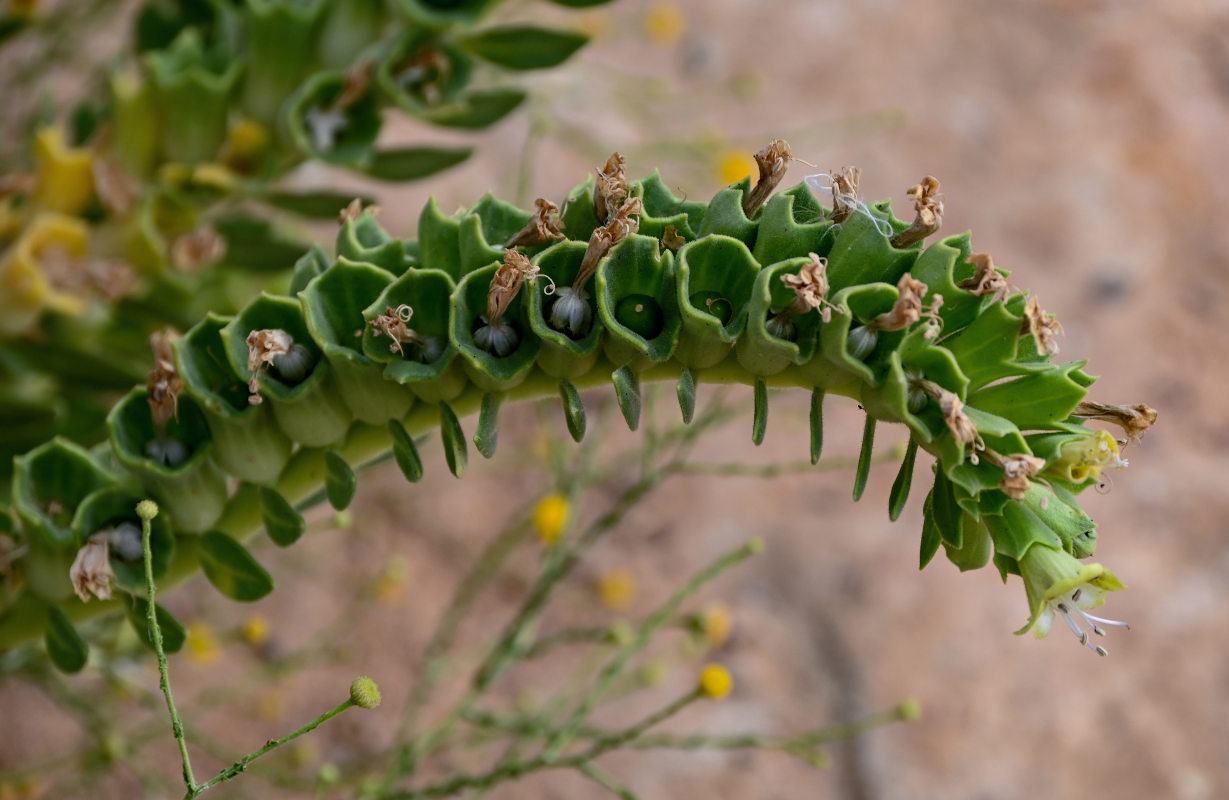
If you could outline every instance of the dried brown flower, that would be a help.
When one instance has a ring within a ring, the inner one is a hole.
[[[576,278],[573,285],[574,290],[579,291],[596,270],[599,263],[611,248],[639,231],[639,222],[636,216],[642,213],[642,201],[638,198],[633,198],[626,201],[605,226],[595,229],[590,239]]]
[[[977,296],[992,296],[996,302],[1004,302],[1010,291],[1009,285],[1001,273],[995,268],[990,253],[978,253],[970,255],[965,262],[974,265],[975,273],[971,278],[963,280],[957,283],[958,287],[966,290]]]
[[[408,304],[401,304],[395,308],[388,306],[385,313],[378,316],[369,322],[370,327],[374,330],[373,336],[377,337],[382,334],[392,339],[389,350],[404,356],[403,343],[421,343],[422,339],[417,333],[408,327],[408,323],[413,315],[413,310]]]
[[[594,207],[597,218],[604,222],[609,221],[624,205],[629,193],[629,188],[626,173],[627,161],[620,152],[614,152],[608,159],[604,167],[597,170],[594,189]]]
[[[558,216],[559,206],[543,198],[538,198],[535,202],[536,210],[533,216],[523,229],[512,236],[505,244],[506,248],[522,246],[536,246],[552,241],[565,239],[566,237],[561,231],[563,225]]]
[[[987,458],[1004,470],[1004,476],[999,485],[1002,490],[1011,498],[1017,500],[1023,499],[1031,485],[1029,478],[1035,476],[1045,467],[1046,463],[1044,459],[1025,454],[1019,453],[1003,456],[991,450],[986,450]]]
[[[1074,416],[1111,422],[1122,426],[1127,437],[1126,443],[1138,442],[1144,432],[1156,422],[1158,414],[1156,410],[1145,404],[1123,405],[1104,404],[1090,401],[1082,401],[1073,412]]]
[[[361,198],[356,197],[344,208],[339,211],[338,220],[338,225],[343,225],[348,221],[356,221],[365,210],[371,213],[373,217],[378,217],[382,212],[382,207],[373,204],[369,205],[364,208],[363,203]]]
[[[1034,339],[1038,353],[1043,356],[1055,355],[1060,351],[1056,339],[1058,334],[1062,332],[1062,326],[1053,315],[1047,314],[1041,309],[1037,295],[1031,295],[1026,303],[1024,311],[1024,318],[1021,328],[1021,334],[1031,334]]]
[[[342,90],[332,104],[331,109],[339,111],[348,109],[361,99],[367,90],[374,75],[376,65],[373,60],[367,60],[346,71]]]
[[[134,269],[124,261],[76,255],[61,245],[52,245],[38,251],[38,261],[45,277],[55,287],[71,292],[83,290],[92,291],[111,301],[124,297],[134,289],[137,283],[137,275]]]
[[[168,328],[151,334],[149,342],[154,354],[155,368],[148,373],[147,380],[148,400],[158,436],[164,436],[167,424],[177,413],[177,400],[185,385],[176,370],[171,345],[179,336],[173,329]]]
[[[204,225],[189,233],[176,238],[171,250],[172,262],[177,269],[188,272],[220,260],[226,253],[226,240],[211,225]]]
[[[832,182],[831,192],[833,201],[833,210],[830,216],[835,223],[844,223],[859,207],[859,186],[861,170],[855,166],[847,166],[838,170],[834,170],[830,173]]]
[[[829,285],[826,275],[827,260],[812,252],[808,254],[812,261],[802,267],[797,274],[786,274],[781,276],[782,283],[795,292],[796,296],[784,313],[793,315],[803,313],[812,309],[819,309],[822,318],[825,323],[830,321],[834,309],[839,313],[843,310],[834,306],[827,300]]]
[[[785,175],[789,164],[795,158],[788,143],[782,139],[775,139],[754,155],[759,172],[757,183],[744,200],[743,209],[745,216],[750,219],[766,201]]]
[[[661,239],[662,246],[671,251],[676,252],[686,245],[687,241],[678,231],[676,227],[672,225],[668,225],[663,232]]]
[[[249,348],[247,367],[252,374],[249,383],[250,396],[248,401],[253,404],[260,404],[262,399],[259,393],[259,378],[274,361],[276,357],[286,354],[293,344],[293,339],[287,331],[280,329],[261,329],[250,332],[246,339],[246,343]]]
[[[514,247],[505,251],[503,264],[498,268],[492,279],[488,295],[487,322],[492,325],[497,323],[510,306],[525,281],[532,281],[539,273],[539,268],[532,263]]]
[[[934,295],[928,308],[922,301],[928,290],[926,284],[911,277],[911,273],[904,273],[898,283],[898,299],[890,311],[880,314],[868,324],[873,330],[892,331],[902,330],[924,318],[930,319],[931,325],[926,334],[927,339],[936,337],[941,327],[941,320],[938,315],[943,299],[941,295]]]
[[[139,187],[119,163],[112,159],[96,156],[92,159],[92,169],[96,193],[103,205],[109,213],[119,216],[127,215],[134,208],[139,192]]]
[[[921,182],[907,190],[907,194],[913,197],[916,216],[910,227],[896,234],[891,240],[893,247],[905,248],[937,232],[941,226],[944,207],[942,196],[939,192],[940,186],[939,181],[931,176],[925,176]]]
[[[91,536],[77,554],[70,568],[70,578],[75,592],[83,603],[90,600],[91,594],[101,600],[109,600],[111,596],[111,583],[117,578],[109,562],[109,548],[105,537]]]
[[[915,384],[934,400],[939,406],[949,430],[959,446],[964,447],[972,444],[977,449],[985,449],[975,425],[963,410],[963,404],[957,395],[945,389],[932,381],[921,379]],[[976,455],[973,462],[976,463]]]

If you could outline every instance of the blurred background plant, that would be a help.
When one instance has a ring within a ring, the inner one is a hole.
[[[357,193],[337,191],[321,180],[295,180],[304,164],[323,164],[390,182],[417,181],[463,162],[473,151],[466,144],[431,142],[432,129],[477,130],[494,124],[523,103],[528,94],[514,74],[560,65],[589,39],[583,32],[523,24],[500,24],[490,0],[438,3],[431,0],[251,0],[153,0],[143,3],[8,3],[0,20],[0,60],[13,106],[3,119],[0,188],[0,482],[7,486],[11,457],[56,434],[85,444],[101,437],[103,416],[121,389],[141,380],[149,364],[149,334],[164,327],[186,330],[207,311],[225,314],[259,290],[285,288],[291,266],[312,241],[310,219],[336,219]],[[379,141],[386,117],[404,114],[424,124],[414,143]]]

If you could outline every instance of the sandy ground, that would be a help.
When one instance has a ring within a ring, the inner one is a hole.
[[[735,694],[674,721],[677,731],[803,730],[916,697],[924,717],[832,748],[833,765],[819,772],[779,754],[624,754],[608,766],[642,797],[930,799],[1104,796],[1208,800],[1229,795],[1229,652],[1229,543],[1224,490],[1229,423],[1222,370],[1229,189],[1229,7],[1216,3],[1007,2],[858,3],[803,0],[678,2],[685,28],[676,43],[641,36],[650,3],[624,0],[577,17],[598,39],[566,68],[541,78],[532,109],[475,140],[482,155],[437,182],[382,197],[389,228],[408,236],[428,193],[454,208],[490,190],[513,197],[524,152],[535,156],[523,197],[560,197],[612,148],[626,152],[634,175],[660,166],[672,187],[703,197],[722,185],[718,164],[726,150],[753,151],[777,135],[819,166],[860,165],[865,197],[897,197],[926,173],[940,177],[946,198],[945,233],[973,229],[975,249],[987,250],[1064,323],[1063,356],[1090,359],[1096,400],[1151,403],[1162,417],[1105,496],[1085,495],[1101,531],[1097,556],[1131,584],[1107,609],[1134,629],[1110,635],[1111,657],[1099,660],[1059,631],[1043,643],[1010,635],[1026,616],[1020,582],[1002,586],[991,569],[963,576],[941,558],[921,574],[915,567],[923,491],[916,491],[900,521],[889,524],[885,510],[894,466],[876,467],[861,505],[849,503],[850,472],[757,479],[688,477],[651,496],[596,553],[546,627],[568,619],[609,620],[588,586],[602,569],[630,568],[641,588],[630,614],[645,614],[691,571],[752,534],[767,539],[766,553],[703,594],[733,608],[736,632],[719,654],[736,676]],[[288,552],[261,551],[282,586],[252,609],[224,603],[199,578],[166,597],[172,611],[226,632],[255,610],[271,620],[284,649],[304,642],[392,557],[404,558],[410,575],[403,595],[369,606],[346,627],[342,665],[312,667],[254,688],[283,705],[265,714],[251,697],[196,717],[235,754],[317,712],[360,670],[378,678],[389,700],[386,712],[346,718],[314,735],[306,758],[351,765],[384,745],[397,705],[415,678],[411,665],[461,568],[518,506],[548,486],[548,473],[529,463],[541,434],[534,409],[506,408],[500,454],[455,482],[432,446],[426,481],[408,490],[390,466],[363,478],[350,531],[317,536]],[[0,768],[60,751],[74,730],[37,691],[14,682],[0,689],[4,718]],[[805,458],[805,396],[774,396],[768,439],[758,452],[748,443],[749,414],[704,441],[705,458],[762,462]],[[236,645],[212,665],[174,659],[175,685],[184,696],[243,677],[253,660]],[[601,791],[577,776],[549,773],[492,791],[492,799],[601,797]],[[665,643],[672,666],[665,688],[615,704],[604,719],[626,721],[685,687],[700,662]],[[519,596],[533,563],[526,556],[492,593],[466,637],[494,631]],[[861,421],[855,405],[831,400],[826,453],[856,454]],[[123,769],[81,797],[138,797],[134,774]],[[140,760],[174,777],[174,749],[168,736],[140,749]],[[218,797],[290,797],[247,775]],[[510,687],[541,685],[541,675],[516,673]],[[426,130],[395,125],[392,138],[420,138]],[[605,495],[595,492],[584,513],[600,511]],[[201,772],[222,763],[203,755]]]

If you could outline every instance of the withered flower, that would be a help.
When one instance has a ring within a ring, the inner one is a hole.
[[[338,220],[338,225],[343,225],[348,221],[352,222],[357,220],[365,210],[371,213],[373,217],[378,217],[382,212],[382,207],[373,204],[368,206],[364,209],[362,198],[354,197],[347,206],[339,211]]]
[[[678,231],[674,225],[668,225],[663,232],[661,239],[662,246],[671,251],[676,252],[686,245],[687,241]]]
[[[843,223],[857,210],[861,202],[859,196],[860,168],[852,165],[830,172],[832,182],[831,191],[833,203],[833,209],[830,218],[837,223]]]
[[[1006,495],[1012,499],[1019,500],[1024,498],[1031,485],[1029,478],[1035,476],[1045,467],[1046,463],[1044,459],[1021,453],[1017,453],[1004,456],[986,449],[986,456],[993,463],[1003,469],[1004,476],[999,485]]]
[[[195,230],[176,239],[171,250],[172,262],[177,269],[187,272],[191,272],[202,266],[216,262],[225,256],[227,241],[211,225],[203,225]]]
[[[597,218],[602,221],[609,221],[623,207],[628,196],[629,189],[626,173],[627,161],[621,153],[615,151],[608,159],[604,167],[597,169],[594,188],[594,207]]]
[[[531,281],[538,276],[540,270],[515,248],[505,250],[503,263],[497,270],[492,279],[488,295],[487,322],[494,325],[500,320],[509,307],[525,281]]]
[[[1004,302],[1009,294],[1010,288],[1005,278],[994,266],[991,256],[987,253],[978,253],[970,255],[965,262],[974,265],[975,273],[971,278],[963,280],[957,283],[958,287],[978,296],[992,296],[995,301]]]
[[[419,342],[420,337],[412,330],[407,325],[413,315],[413,309],[407,304],[402,304],[394,308],[388,305],[384,314],[379,315],[368,323],[373,330],[373,336],[377,337],[382,334],[392,339],[389,348],[391,352],[404,355],[403,343]]]
[[[538,198],[535,202],[536,210],[533,216],[522,230],[513,235],[505,244],[505,248],[511,248],[521,246],[536,246],[552,241],[565,239],[566,237],[561,231],[563,225],[558,216],[559,206],[543,198]]]
[[[1026,303],[1024,311],[1024,318],[1021,328],[1021,334],[1029,334],[1033,336],[1038,354],[1044,356],[1055,355],[1060,351],[1056,340],[1058,334],[1062,332],[1062,326],[1052,314],[1046,314],[1039,305],[1039,298],[1035,295],[1031,295]]]
[[[910,227],[896,234],[891,240],[893,247],[905,248],[937,232],[941,226],[944,207],[942,196],[939,192],[940,185],[938,180],[931,176],[925,176],[921,182],[907,190],[907,194],[913,197],[916,216]]]
[[[117,578],[110,564],[107,537],[91,536],[77,554],[70,568],[70,578],[75,592],[83,603],[90,600],[91,594],[101,600],[109,600],[111,596],[111,582]]]
[[[576,277],[572,286],[561,288],[551,309],[550,323],[555,329],[568,332],[573,336],[580,337],[588,332],[592,323],[592,313],[584,287],[610,249],[639,231],[639,222],[636,215],[642,214],[642,201],[637,197],[626,201],[605,226],[595,229],[591,236]]]
[[[250,332],[246,339],[246,343],[249,348],[247,367],[252,374],[249,383],[250,396],[248,401],[253,404],[259,404],[263,401],[259,393],[259,378],[278,357],[288,353],[293,343],[293,339],[287,331],[280,329],[261,329]]]
[[[932,381],[923,379],[918,381],[916,385],[937,402],[948,428],[958,445],[962,448],[972,444],[975,450],[984,450],[984,445],[975,425],[963,410],[963,404],[957,395],[945,389]],[[975,464],[978,458],[975,452],[972,459]]]
[[[1156,410],[1145,404],[1127,405],[1104,404],[1091,401],[1082,401],[1073,412],[1074,416],[1090,419],[1096,419],[1117,424],[1123,428],[1127,438],[1125,443],[1134,443],[1139,441],[1143,433],[1156,422],[1158,414]]]
[[[744,200],[743,209],[745,215],[749,220],[765,202],[783,178],[790,162],[795,158],[788,143],[782,139],[775,139],[754,155],[759,172],[757,183]]]
[[[898,283],[898,298],[892,309],[877,316],[866,326],[874,330],[883,331],[895,331],[902,330],[926,317],[931,324],[926,333],[926,338],[936,338],[941,328],[941,320],[939,313],[943,300],[942,295],[934,295],[928,308],[922,300],[928,290],[927,284],[912,278],[911,273],[904,273]]]
[[[95,156],[92,161],[92,168],[95,190],[100,200],[109,213],[120,217],[127,214],[134,208],[139,192],[139,187],[119,163],[112,159]]]
[[[830,322],[833,311],[840,313],[844,310],[835,306],[827,300],[829,285],[826,274],[827,260],[813,252],[808,254],[811,260],[799,270],[798,274],[786,274],[781,276],[782,283],[794,291],[796,296],[786,311],[793,314],[800,314],[812,309],[819,309],[824,323]]]
[[[166,427],[170,420],[176,416],[178,398],[185,385],[176,370],[171,345],[178,338],[178,334],[170,328],[152,333],[149,339],[150,346],[154,354],[155,366],[148,374],[147,379],[148,401],[158,437],[165,437]]]

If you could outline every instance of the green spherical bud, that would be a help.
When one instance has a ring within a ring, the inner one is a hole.
[[[356,705],[365,709],[373,709],[379,706],[381,701],[381,694],[375,681],[368,677],[364,676],[355,679],[350,686],[350,699]]]
[[[158,505],[153,501],[148,499],[139,502],[136,507],[136,513],[143,521],[149,521],[156,517],[159,511]]]
[[[320,784],[324,786],[331,786],[336,784],[341,778],[341,774],[339,768],[331,762],[327,762],[320,766],[317,773],[317,779]]]
[[[731,301],[715,291],[702,291],[691,294],[690,301],[695,308],[716,318],[723,326],[729,324],[733,315],[733,307]]]
[[[661,307],[655,299],[647,295],[633,294],[620,300],[615,309],[615,316],[619,323],[646,339],[651,339],[661,334],[664,327],[664,317]]]
[[[897,713],[902,721],[913,721],[919,718],[921,714],[921,709],[920,702],[913,698],[909,698],[902,702],[897,709]]]

